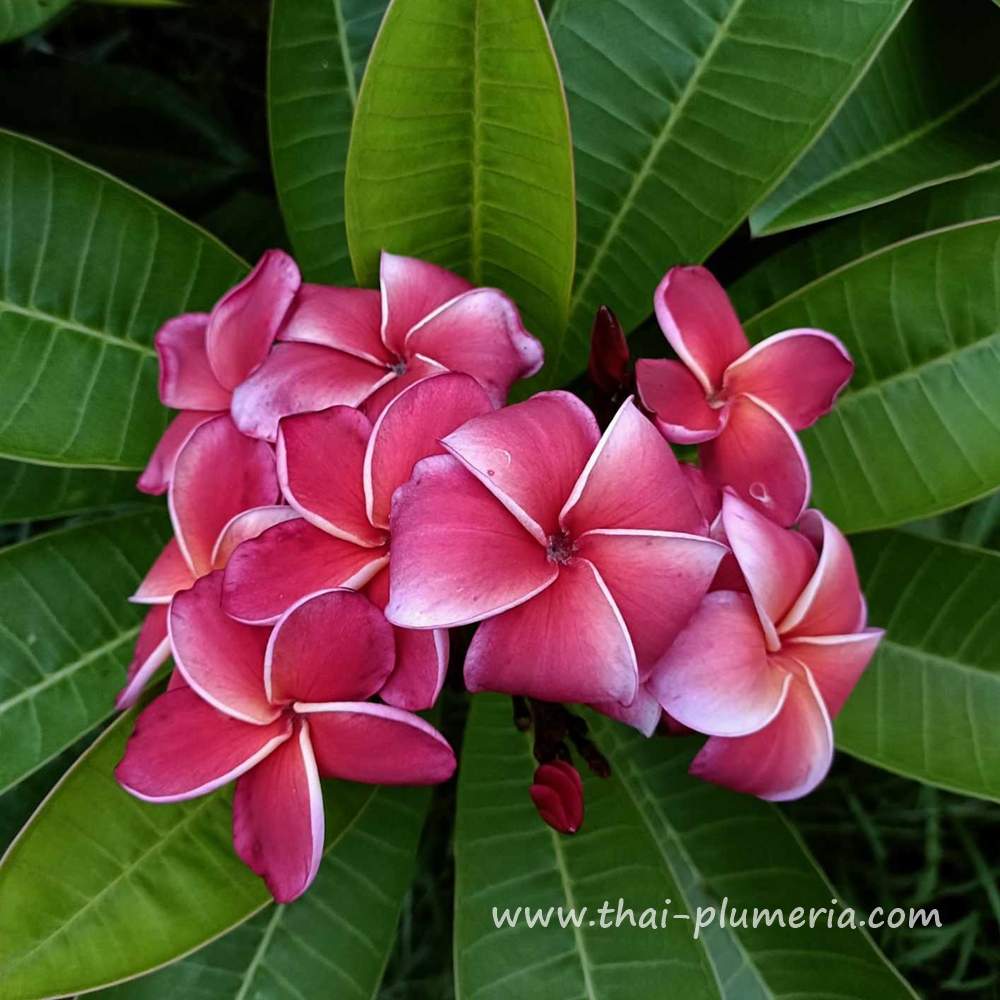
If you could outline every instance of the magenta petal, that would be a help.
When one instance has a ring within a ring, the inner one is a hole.
[[[392,366],[394,359],[381,341],[381,295],[377,290],[334,287],[303,283],[278,335],[278,341],[311,343],[337,350],[385,367]]]
[[[577,554],[594,564],[612,596],[627,626],[635,651],[641,680],[645,679],[692,616],[709,588],[720,562],[727,551],[726,547],[707,538],[677,533],[650,533],[627,530],[590,531],[579,538]]]
[[[503,406],[514,381],[536,374],[544,361],[544,351],[539,341],[525,330],[516,306],[505,294],[493,288],[478,288],[461,295],[411,329],[405,340],[406,352],[430,358],[452,371],[470,374],[483,386],[496,406]]]
[[[137,702],[142,691],[148,682],[170,656],[170,646],[167,629],[167,616],[168,610],[166,605],[156,605],[149,610],[140,629],[132,659],[127,672],[127,683],[116,698],[115,706],[119,709],[127,709]]]
[[[202,424],[221,415],[213,411],[181,411],[169,424],[157,444],[143,472],[137,482],[137,489],[149,495],[160,495],[166,492],[172,478],[178,452],[193,431]]]
[[[364,490],[367,515],[372,524],[388,530],[391,498],[396,488],[408,480],[417,461],[443,450],[439,441],[471,418],[492,412],[493,406],[481,386],[469,375],[447,373],[425,379],[411,386],[398,396],[382,411],[371,433],[364,460]]]
[[[809,426],[832,409],[837,397],[850,380],[854,370],[853,361],[843,344],[835,337],[824,331],[806,328],[790,330],[775,335],[759,343],[730,365],[725,374],[724,385],[727,395],[748,394],[764,402],[780,413],[793,429],[800,430]]]
[[[833,757],[833,736],[829,718],[818,692],[808,675],[793,680],[780,713],[770,724],[750,735],[734,738],[712,737],[691,763],[690,773],[707,781],[772,801],[786,801],[802,797],[814,789],[827,774]]]
[[[336,406],[318,413],[300,415],[282,420],[277,450],[279,480],[286,499],[305,519],[333,536],[365,546],[379,546],[385,542],[385,532],[374,527],[368,519],[364,486],[364,471],[366,451],[372,430],[369,420],[361,411],[344,406]]]
[[[510,608],[546,588],[557,577],[557,565],[547,560],[545,551],[520,524],[456,459],[445,455],[426,458],[416,465],[411,480],[395,490],[392,507],[391,599],[385,612],[392,624],[413,628],[441,628],[477,621]]]
[[[559,523],[575,536],[592,529],[614,528],[706,534],[708,526],[701,514],[671,448],[629,398],[624,403],[605,432],[574,487],[559,516]]]
[[[557,581],[534,598],[479,626],[467,654],[464,667],[466,686],[471,692],[486,691],[524,695],[554,702],[632,702],[638,690],[638,672],[635,655],[624,621],[595,568],[586,560],[576,559],[560,567]]]
[[[718,435],[725,423],[726,411],[723,407],[713,408],[707,402],[705,389],[686,366],[677,361],[640,359],[636,363],[636,388],[643,407],[654,415],[656,425],[667,440],[678,443],[697,443],[708,440]]]
[[[168,691],[154,700],[139,716],[123,757],[114,772],[119,783],[133,795],[151,802],[176,802],[205,794],[233,780],[256,765],[292,735],[292,725],[286,716],[264,725],[255,725],[235,719],[218,711],[187,686]]]
[[[187,589],[192,586],[196,578],[184,557],[176,538],[171,538],[142,581],[130,601],[139,604],[167,604],[176,592]]]
[[[222,297],[212,310],[206,338],[208,359],[216,378],[225,388],[234,389],[265,359],[301,282],[299,271],[291,257],[279,250],[268,250],[262,257],[248,277]]]
[[[791,636],[818,635],[841,635],[856,631],[865,621],[866,613],[851,549],[844,535],[818,511],[812,510],[803,515],[800,530],[819,553],[819,560],[811,577],[785,618],[778,623],[779,634]]]
[[[345,353],[313,344],[287,343],[276,345],[256,371],[237,387],[233,394],[232,416],[240,430],[252,437],[273,441],[277,433],[279,419],[295,414],[310,413],[336,405],[357,406],[375,390],[393,377],[387,369]]]
[[[297,603],[278,620],[268,644],[264,668],[264,683],[269,701],[279,704],[294,701],[363,701],[377,693],[393,669],[395,652],[393,629],[377,606],[363,594],[341,589],[315,594]]]
[[[813,636],[790,639],[784,643],[783,652],[792,657],[808,669],[821,693],[830,717],[836,718],[874,654],[884,634],[883,629],[867,629],[862,632],[846,635]]]
[[[603,714],[624,724],[631,726],[648,737],[655,733],[663,712],[662,708],[646,684],[640,684],[636,697],[629,706],[616,702],[603,702],[592,704],[590,707]]]
[[[446,373],[447,369],[433,361],[418,357],[408,359],[403,374],[397,375],[393,371],[390,377],[365,400],[361,408],[374,423],[389,403],[410,386],[431,376]]]
[[[695,503],[705,522],[712,528],[721,512],[722,494],[720,490],[708,482],[701,470],[693,465],[685,463],[680,463],[680,470],[690,490]]]
[[[233,842],[237,854],[255,873],[262,877],[277,903],[288,903],[300,896],[315,878],[323,854],[325,827],[321,786],[307,722],[297,723],[297,733],[237,781],[233,802]]]
[[[471,290],[473,286],[470,282],[443,268],[414,258],[394,255],[383,251],[380,266],[380,278],[382,297],[382,340],[388,349],[399,356],[403,356],[406,335],[415,325],[441,306],[455,297]]]
[[[729,404],[729,420],[719,437],[699,445],[700,466],[708,481],[719,488],[731,487],[745,500],[778,524],[788,527],[797,521],[807,505],[811,487],[810,473],[806,457],[794,432],[778,413],[750,397],[740,395]]]
[[[680,358],[694,374],[707,393],[712,394],[721,387],[726,368],[750,347],[741,325],[725,292],[711,273],[702,266],[679,266],[669,270],[654,293],[654,307],[661,329]]]
[[[713,735],[736,736],[757,731],[773,719],[784,702],[791,675],[769,662],[762,632],[751,599],[745,595],[728,592],[714,592],[707,596],[684,630],[660,661],[647,685],[662,706],[673,718],[697,731]]]
[[[213,552],[221,532],[235,515],[250,508],[273,504],[278,497],[278,484],[273,451],[266,443],[250,439],[239,432],[227,414],[202,425],[193,432],[179,453],[168,498],[171,517],[179,544],[193,572],[200,577],[211,570]]]
[[[225,611],[238,620],[250,624],[271,624],[300,599],[315,592],[338,587],[361,589],[388,561],[388,549],[363,547],[328,534],[301,518],[275,525],[235,549],[226,565],[223,598]]]
[[[269,634],[267,630],[237,622],[224,612],[221,605],[223,573],[217,570],[199,580],[192,589],[177,595],[171,603],[168,624],[175,662],[188,684],[203,698],[219,710],[237,719],[252,723],[261,724],[274,720],[279,710],[268,701],[264,684],[264,662]]]
[[[559,532],[559,512],[585,467],[599,439],[597,425],[592,413],[575,395],[561,391],[539,393],[526,401],[471,420],[446,438],[443,443],[511,512],[541,544],[547,544],[548,537]]]
[[[342,702],[341,703],[295,704],[296,711],[305,715],[309,722],[320,773],[324,776],[359,782],[390,785],[409,784],[419,785],[440,783],[452,776],[456,766],[455,754],[443,736],[433,727],[418,716],[393,707],[372,703]]]
[[[584,819],[584,801],[582,780],[574,767],[566,761],[557,760],[543,764],[536,769],[529,794],[541,817],[549,826],[561,833],[572,834],[578,831]]]
[[[159,391],[161,402],[168,407],[180,410],[220,411],[228,409],[232,392],[219,383],[210,366],[206,349],[206,338],[209,316],[203,313],[192,313],[175,317],[163,325],[153,338],[160,362]]]
[[[223,528],[212,554],[213,569],[224,569],[232,552],[245,541],[255,538],[272,526],[301,517],[294,508],[284,505],[268,505],[247,510],[237,515]]]

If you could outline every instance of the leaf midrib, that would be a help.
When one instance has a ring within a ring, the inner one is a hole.
[[[115,336],[70,319],[59,317],[35,307],[16,304],[8,300],[2,300],[0,304],[0,319],[4,312],[12,312],[35,321],[43,322],[54,328],[71,330],[118,347],[125,348],[150,357],[156,357],[156,349],[135,341]]]

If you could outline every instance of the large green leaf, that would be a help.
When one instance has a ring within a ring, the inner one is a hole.
[[[914,996],[860,927],[865,914],[855,914],[855,930],[835,926],[840,914],[833,913],[833,928],[826,926],[836,893],[789,822],[775,806],[693,779],[687,773],[694,749],[690,740],[652,739],[602,718],[590,717],[594,734],[653,836],[680,889],[679,903],[694,916],[699,907],[714,907],[716,917],[724,900],[739,914],[746,908],[751,925],[754,910],[782,910],[786,919],[797,906],[809,911],[826,907],[812,927],[791,928],[761,923],[755,928],[712,925],[702,930],[700,939],[722,985],[724,995],[732,1000],[763,1000],[792,995],[802,1000],[841,997],[901,998]]]
[[[33,31],[55,16],[70,4],[73,0],[0,0],[0,42],[10,41]]]
[[[141,469],[168,419],[156,396],[157,366],[151,340],[158,327],[172,314],[207,308],[246,272],[245,265],[213,238],[156,203],[105,174],[41,144],[10,133],[0,133],[0,295],[0,455],[49,464]]]
[[[901,532],[883,532],[852,539],[872,624],[886,627],[887,633],[874,660],[835,723],[838,745],[857,757],[916,779],[969,795],[1000,800],[1000,743],[995,736],[1000,704],[1000,554]]]
[[[1000,551],[1000,493],[995,493],[968,506],[950,511],[927,520],[911,523],[907,528],[930,538],[953,541],[976,547]]]
[[[801,435],[813,470],[813,500],[847,532],[891,526],[964,504],[1000,487],[1000,395],[995,391],[1000,370],[1000,220],[993,219],[957,225],[911,238],[857,258],[784,295],[745,322],[752,341],[792,327],[819,327],[840,336],[854,357],[857,373],[832,414]]]
[[[135,473],[26,464],[0,459],[0,523],[50,519],[116,505],[149,500],[135,489]]]
[[[671,265],[704,260],[743,220],[752,207],[774,186],[832,116],[907,5],[908,0],[723,0],[665,3],[655,0],[557,0],[551,15],[552,34],[565,80],[572,122],[578,187],[579,243],[576,282],[571,305],[571,332],[564,355],[550,360],[552,381],[563,382],[577,374],[585,365],[587,336],[595,310],[603,303],[612,307],[629,329],[650,313],[653,289]]]
[[[558,356],[565,331],[575,249],[573,170],[567,116],[558,68],[535,0],[397,0],[389,9],[376,42],[360,92],[348,159],[346,185],[347,234],[358,284],[375,285],[381,249],[418,256],[458,271],[477,284],[500,287],[517,301],[529,329],[542,340],[551,357]],[[586,350],[574,360],[585,365]]]
[[[541,822],[527,794],[535,766],[528,739],[513,727],[509,699],[492,695],[475,697],[463,743],[455,840],[455,929],[456,995],[464,1000],[588,997],[594,999],[654,996],[669,983],[669,994],[689,999],[719,997],[719,986],[699,943],[693,940],[691,922],[668,920],[666,928],[600,927],[598,909],[608,900],[613,923],[620,898],[638,920],[641,911],[652,906],[659,915],[667,899],[679,900],[680,888],[627,786],[617,776],[603,781],[585,777],[587,815],[583,829],[573,837],[561,837]],[[561,927],[555,915],[547,927],[527,927],[522,914],[516,927],[496,927],[494,912],[520,908],[588,908],[581,927]]]
[[[231,844],[231,788],[177,805],[146,804],[125,793],[114,780],[113,769],[122,754],[135,714],[127,713],[86,752],[47,799],[0,863],[0,995],[7,1000],[28,1000],[89,990],[156,969],[233,928],[269,904],[265,885],[236,857]],[[325,786],[327,854],[314,897],[261,919],[272,931],[265,941],[258,925],[211,952],[217,977],[206,967],[203,981],[217,984],[235,961],[241,971],[229,996],[246,997],[251,989],[277,988],[293,972],[310,985],[324,979],[346,989],[356,977],[358,993],[378,980],[409,875],[428,791],[380,789],[330,781]],[[167,983],[202,976],[195,961],[165,974]]]
[[[0,664],[0,790],[11,786],[112,714],[115,694],[125,681],[125,673],[145,610],[126,601],[171,534],[165,513],[150,511],[100,521],[39,536],[0,551]]]
[[[344,220],[344,176],[352,119],[364,66],[388,0],[274,0],[271,21],[268,91],[271,148],[275,181],[286,225],[305,279],[334,284],[350,284],[353,278]]]
[[[954,0],[923,0],[914,4],[834,121],[779,187],[750,217],[755,234],[766,234],[812,223],[892,199],[919,188],[982,170],[1000,162],[1000,132],[995,125],[1000,113],[1000,69],[995,56],[1000,37],[1000,11],[985,3],[955,5]]]

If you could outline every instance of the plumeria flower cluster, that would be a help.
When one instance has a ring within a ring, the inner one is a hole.
[[[538,770],[529,793],[544,821],[569,834],[584,822],[583,785],[570,746],[598,777],[611,772],[576,705],[584,705],[649,734],[691,730],[710,736],[691,767],[698,776],[767,799],[797,798],[823,779],[833,754],[831,723],[871,657],[882,633],[869,628],[850,550],[838,529],[808,505],[809,471],[795,433],[829,410],[854,369],[843,346],[825,331],[793,329],[751,348],[722,289],[703,268],[673,268],[656,292],[656,316],[680,361],[638,361],[633,381],[622,329],[607,309],[596,317],[590,367],[597,414],[568,391],[551,391],[505,406],[512,383],[539,371],[544,355],[509,298],[423,261],[383,254],[379,291],[302,284],[292,259],[274,250],[211,311],[171,319],[157,335],[163,403],[179,410],[140,480],[140,489],[166,493],[175,534],[132,599],[151,605],[118,706],[130,707],[171,654],[176,665],[166,690],[141,712],[117,775],[125,789],[149,801],[178,801],[234,782],[234,845],[279,901],[293,900],[311,884],[323,851],[322,776],[385,784],[439,782],[451,776],[456,758],[444,738],[415,712],[434,706],[447,676],[450,629],[477,624],[463,664],[466,689],[512,695],[516,727],[533,731]],[[699,467],[678,462],[670,443],[699,444]]]

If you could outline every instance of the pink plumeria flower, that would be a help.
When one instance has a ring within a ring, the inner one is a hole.
[[[389,600],[390,502],[395,489],[408,479],[417,460],[442,451],[438,441],[470,418],[492,411],[492,402],[476,380],[465,374],[443,373],[413,384],[384,407],[374,426],[363,412],[343,406],[282,419],[277,448],[279,478],[283,495],[299,517],[273,527],[236,549],[226,569],[224,603],[227,611],[243,622],[260,624],[273,621],[295,601],[309,593],[334,586],[365,587],[370,599],[383,609]],[[442,629],[429,633],[396,628],[397,665],[380,696],[391,704],[414,710],[431,707],[440,691],[448,663],[448,633]]]
[[[185,682],[155,699],[140,715],[115,776],[127,791],[149,802],[176,802],[203,795],[236,779],[233,830],[236,853],[264,880],[278,903],[297,898],[314,879],[323,852],[324,822],[320,776],[380,784],[431,784],[447,780],[456,768],[453,750],[436,730],[414,714],[368,701],[393,670],[394,637],[381,612],[363,594],[336,590],[311,596],[290,609],[272,630],[241,625],[225,615],[220,606],[222,574],[216,570],[174,599],[169,614],[171,639],[178,670]]]
[[[666,438],[674,443],[699,444],[699,465],[707,480],[720,489],[727,485],[777,523],[788,526],[796,522],[808,503],[811,487],[809,467],[795,431],[806,428],[832,409],[836,399],[853,374],[853,363],[845,347],[833,335],[817,329],[794,329],[779,333],[751,348],[726,293],[711,274],[703,267],[675,267],[668,272],[654,294],[655,311],[661,328],[681,361],[639,359],[636,368],[638,395]]]
[[[151,606],[139,634],[125,686],[117,697],[116,706],[122,710],[136,703],[143,689],[170,654],[167,632],[167,610],[174,595],[193,586],[197,579],[224,565],[237,544],[296,514],[288,507],[275,505],[280,494],[273,448],[265,442],[253,440],[241,434],[226,414],[212,416],[192,431],[178,452],[168,495],[168,505],[175,533],[129,600]]]
[[[467,373],[479,382],[497,407],[504,403],[513,381],[537,373],[545,357],[540,342],[525,330],[515,304],[503,293],[493,288],[477,288],[464,279],[431,263],[382,252],[379,291],[303,284],[268,360],[234,393],[233,416],[243,432],[274,441],[280,417],[323,409],[335,404],[356,405],[367,397],[366,410],[373,421],[389,401],[408,386],[432,374],[448,371]]]
[[[191,313],[172,318],[158,331],[154,341],[160,360],[159,394],[163,405],[181,411],[166,429],[137,485],[142,492],[158,495],[168,490],[179,450],[195,428],[214,417],[230,411],[234,389],[264,360],[300,285],[300,274],[293,260],[280,250],[267,251],[247,278],[221,298],[210,313]]]
[[[874,653],[884,631],[866,627],[866,611],[849,545],[841,532],[818,511],[807,511],[797,532],[781,528],[732,493],[724,495],[722,516],[726,535],[745,578],[749,593],[719,591],[710,593],[655,670],[648,685],[666,711],[681,724],[711,736],[692,764],[691,773],[726,787],[778,802],[801,797],[816,787],[829,770],[834,750],[831,719],[837,715]]]
[[[481,621],[464,663],[468,690],[522,694],[548,701],[632,703],[644,678],[697,607],[726,548],[701,536],[706,528],[669,446],[628,399],[602,437],[591,411],[573,395],[557,390],[472,420],[442,440],[449,454],[426,459],[415,466],[412,479],[396,491],[392,501],[393,555],[387,616],[396,625],[412,628],[441,628]]]

